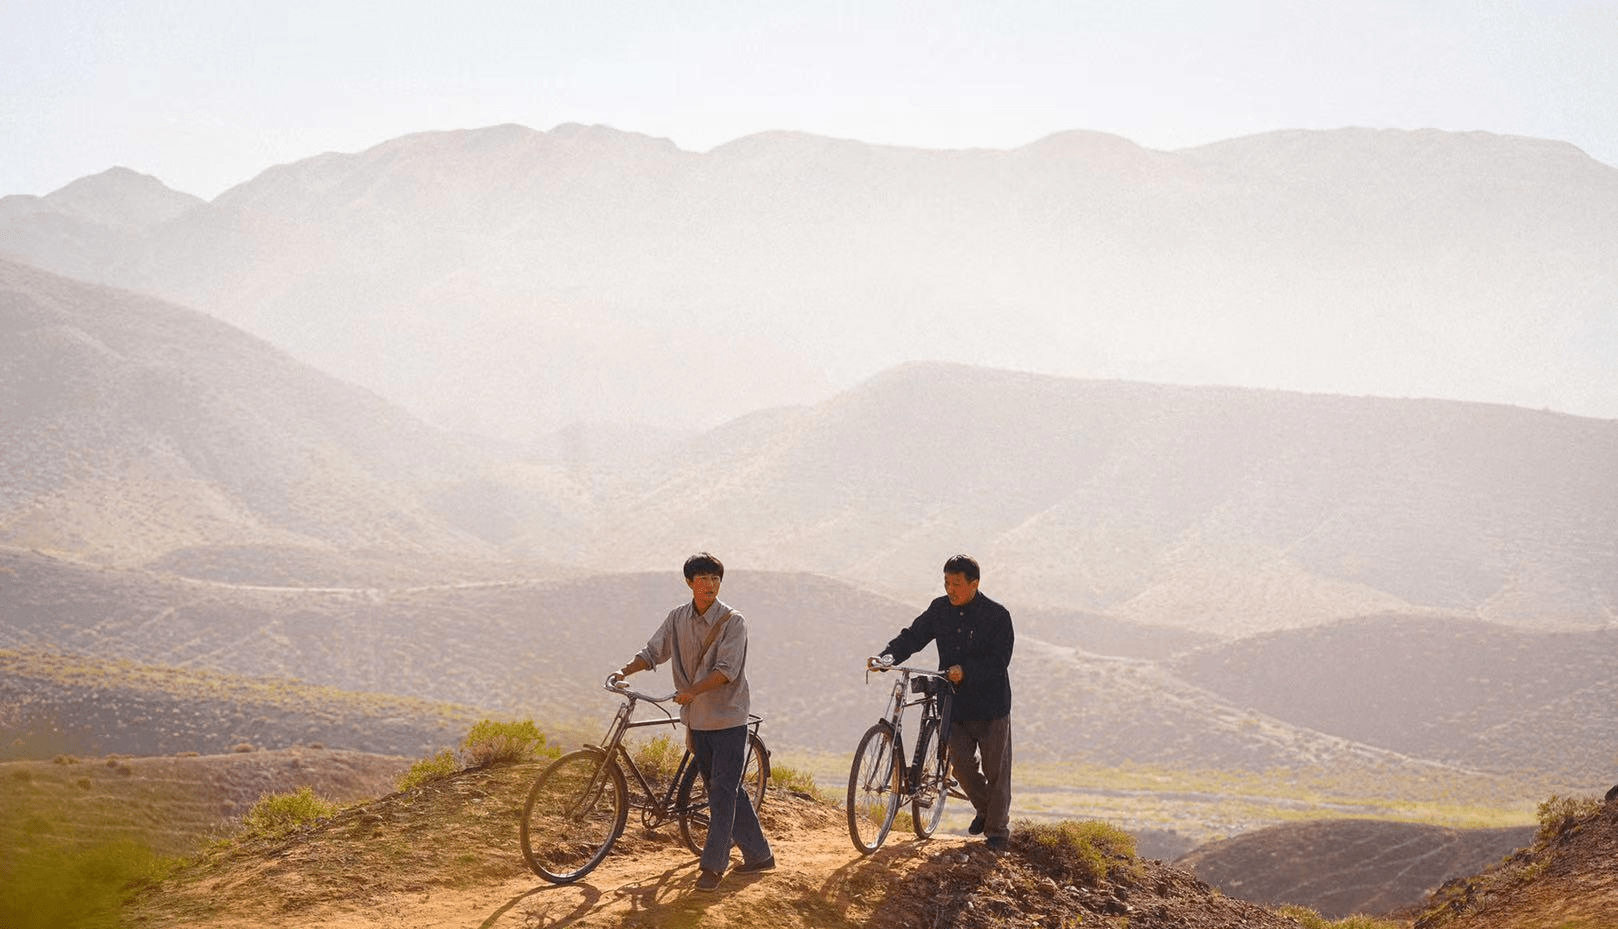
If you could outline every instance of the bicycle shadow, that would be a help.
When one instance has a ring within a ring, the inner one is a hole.
[[[479,925],[478,929],[494,929],[507,914],[522,905],[522,924],[526,927],[569,927],[618,900],[627,899],[632,917],[651,917],[653,925],[688,925],[724,895],[696,894],[693,886],[697,863],[690,864],[673,867],[651,878],[626,884],[606,892],[585,881],[569,884],[540,884],[513,897],[496,909]]]
[[[828,875],[819,888],[820,899],[840,916],[846,916],[855,905],[870,906],[877,902],[866,894],[884,894],[891,885],[890,873],[895,863],[917,858],[928,859],[952,852],[940,848],[927,840],[915,839],[897,842],[891,839],[883,847],[868,855],[858,855]]]

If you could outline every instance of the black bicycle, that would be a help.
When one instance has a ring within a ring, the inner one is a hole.
[[[847,816],[851,840],[863,855],[876,851],[887,838],[902,804],[909,802],[912,829],[918,838],[927,839],[937,830],[948,796],[965,797],[949,774],[947,734],[943,728],[947,720],[947,703],[954,690],[942,671],[887,665],[874,658],[867,660],[866,671],[897,673],[885,714],[861,738],[851,766],[847,798]],[[907,764],[905,760],[903,717],[907,707],[922,706],[913,755]]]
[[[664,706],[675,694],[658,697],[631,690],[619,679],[608,677],[603,689],[624,698],[602,742],[562,756],[537,777],[524,805],[519,826],[522,852],[532,870],[553,883],[569,883],[583,877],[603,860],[626,825],[630,809],[639,809],[643,825],[651,830],[677,819],[685,845],[700,857],[708,834],[709,814],[705,783],[689,750],[684,753],[666,789],[659,793],[622,743],[629,729],[663,725],[676,726],[680,721]],[[762,806],[770,773],[769,753],[758,731],[763,719],[750,713],[747,753],[741,789],[756,810]],[[664,717],[632,721],[635,706],[643,700],[662,710]],[[637,790],[632,791],[625,770],[632,776]]]

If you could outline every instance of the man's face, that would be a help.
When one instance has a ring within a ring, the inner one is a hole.
[[[964,573],[944,573],[944,585],[946,593],[951,604],[958,607],[967,604],[976,594],[979,584],[978,580],[968,581]]]
[[[705,612],[715,601],[721,585],[721,576],[714,574],[699,573],[687,582],[693,593],[693,603],[699,613]]]

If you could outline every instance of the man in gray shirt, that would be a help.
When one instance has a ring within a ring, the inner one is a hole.
[[[717,557],[703,551],[686,559],[683,570],[693,600],[671,611],[640,653],[617,673],[618,679],[669,661],[681,715],[690,735],[690,747],[708,791],[710,823],[697,884],[699,891],[716,890],[728,865],[731,845],[739,847],[744,858],[737,872],[767,871],[776,865],[752,805],[739,791],[746,755],[749,690],[745,674],[747,632],[743,616],[717,598],[725,569]]]

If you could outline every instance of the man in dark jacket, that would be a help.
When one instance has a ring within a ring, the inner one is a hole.
[[[1010,723],[1011,692],[1008,668],[1015,640],[1008,609],[979,592],[980,567],[969,555],[956,555],[944,564],[945,596],[937,598],[884,648],[879,661],[901,662],[933,641],[937,646],[939,667],[955,685],[948,746],[954,775],[973,804],[976,814],[968,831],[985,835],[989,849],[1002,852],[1008,843],[1012,754]]]

